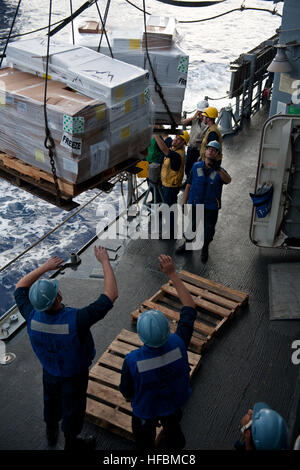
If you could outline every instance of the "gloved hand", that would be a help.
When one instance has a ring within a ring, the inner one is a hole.
[[[214,160],[211,164],[211,168],[215,170],[218,170],[220,168],[220,164],[221,164],[220,160]]]

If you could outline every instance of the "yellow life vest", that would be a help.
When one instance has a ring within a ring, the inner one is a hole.
[[[185,152],[184,148],[173,150],[172,146],[171,149],[180,155],[181,159],[181,165],[179,171],[172,170],[171,165],[171,161],[169,157],[165,157],[163,163],[161,171],[161,181],[163,186],[170,187],[181,187],[182,181],[184,174]]]
[[[219,157],[218,155],[218,160],[222,160],[222,136],[221,132],[216,124],[214,123],[213,125],[208,128],[204,136],[201,144],[200,155],[201,159],[204,160],[205,158],[206,144],[207,146],[208,141],[208,137],[211,132],[213,132],[217,133],[218,137],[218,141],[221,147],[221,151]]]

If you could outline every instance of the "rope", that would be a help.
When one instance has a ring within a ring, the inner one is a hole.
[[[32,249],[38,245],[38,244],[49,236],[61,227],[72,218],[80,212],[85,208],[98,197],[104,193],[104,191],[101,191],[98,193],[86,202],[85,204],[81,206],[75,211],[66,218],[59,224],[44,235],[38,240],[25,250],[7,263],[7,264],[1,267],[0,268],[0,273]],[[113,178],[113,183],[118,182],[118,178],[117,176],[114,180]],[[138,187],[142,185],[144,183],[142,182],[141,182]]]
[[[241,7],[233,9],[223,13],[208,18],[196,20],[183,20],[178,22],[181,23],[195,23],[208,21],[224,16],[228,14],[236,11],[253,10],[267,12],[271,13],[272,15],[276,15],[282,17],[282,16],[275,8],[272,10],[262,8],[250,7],[246,7],[242,5],[241,6]]]
[[[145,41],[147,60],[148,60],[151,71],[155,85],[155,91],[158,93],[163,104],[171,121],[171,123],[172,127],[176,128],[177,125],[170,110],[166,100],[163,95],[162,88],[157,79],[150,59],[148,48],[148,42],[146,30],[146,15],[145,4],[145,0],[143,0],[144,16],[144,31]]]
[[[19,9],[21,2],[21,0],[19,0],[14,16],[11,26],[9,34],[7,38],[3,53],[2,54],[0,62],[0,68],[1,68],[3,60],[5,56],[5,54],[9,40],[11,39],[11,35],[15,22]]]
[[[52,5],[52,0],[49,0],[49,17],[48,32],[47,45],[46,68],[45,80],[44,95],[44,106],[45,132],[46,136],[44,142],[44,146],[47,148],[50,160],[51,167],[56,193],[57,202],[61,201],[61,194],[60,189],[58,184],[58,180],[56,172],[54,156],[55,148],[55,143],[50,131],[48,124],[47,107],[47,96],[48,74],[49,59],[50,41],[50,29],[51,25]]]
[[[266,12],[272,13],[270,14],[275,15],[282,17],[282,15],[275,9],[271,10],[264,8],[250,7],[246,7],[242,4],[239,8],[236,8],[226,12],[207,18],[203,19],[195,20],[182,20],[177,22],[180,23],[191,23],[202,22],[212,20],[226,15],[235,11],[254,10]],[[142,9],[130,1],[129,0],[125,0],[126,2],[132,6],[145,14],[150,15],[152,14],[146,11],[145,12],[145,8]]]
[[[103,36],[103,34],[105,35],[106,39],[109,49],[111,56],[113,59],[113,54],[108,37],[106,31],[105,26],[106,28],[106,21],[110,4],[110,0],[108,0],[105,12],[105,16],[103,21],[102,16],[98,5],[98,1],[96,1],[96,6],[99,16],[101,22],[102,30],[102,31],[98,47],[97,52],[101,51],[100,50],[101,45]]]
[[[74,31],[73,16],[72,0],[70,0],[70,12],[72,19],[71,25],[72,31],[72,39],[73,45],[75,44]]]

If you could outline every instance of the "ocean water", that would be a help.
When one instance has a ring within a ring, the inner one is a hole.
[[[178,30],[180,35],[179,44],[182,49],[189,54],[189,68],[187,86],[183,108],[186,112],[193,112],[197,102],[207,96],[214,99],[209,102],[219,109],[231,103],[228,98],[218,100],[227,94],[230,83],[229,64],[241,54],[250,50],[273,35],[281,23],[281,18],[266,12],[246,10],[231,13],[217,19],[195,23],[178,23]],[[0,179],[0,269],[64,220],[69,214]],[[71,252],[76,251],[96,235],[96,227],[99,222],[97,210],[102,203],[109,203],[117,206],[118,199],[121,195],[121,185],[117,184],[111,193],[101,195],[50,236],[0,273],[0,316],[14,304],[13,292],[15,283],[24,275],[52,255],[60,256],[67,261]],[[260,0],[226,0],[220,5],[198,8],[175,7],[152,0],[146,0],[146,12],[159,16],[173,16],[179,21],[188,21],[208,18],[239,7],[243,4],[247,7],[274,9],[273,2]],[[23,0],[16,21],[13,34],[22,34],[48,25],[49,1]],[[133,29],[143,25],[143,13],[123,0],[112,0],[107,19],[108,28]],[[14,0],[0,0],[0,51],[2,51],[18,1]],[[52,0],[52,24],[70,15],[70,0]],[[74,199],[81,205],[86,204],[98,191],[90,190]],[[97,9],[94,5],[83,13],[81,17],[98,19]],[[71,36],[71,25],[57,34],[57,38],[69,41]],[[73,12],[83,4],[84,0],[72,0]],[[24,37],[46,36],[46,29]],[[103,0],[98,2],[103,17],[107,1]],[[142,0],[131,0],[135,5],[142,8],[143,4]],[[282,14],[282,2],[276,5],[278,11]]]

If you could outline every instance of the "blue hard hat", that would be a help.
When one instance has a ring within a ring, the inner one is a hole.
[[[215,140],[210,142],[206,145],[206,149],[208,147],[212,147],[216,149],[219,153],[221,151],[221,147],[219,142]]]
[[[29,294],[29,298],[30,302],[35,309],[40,311],[44,311],[49,309],[53,304],[57,296],[59,285],[58,281],[56,280],[39,279],[30,287]]]
[[[168,320],[162,312],[158,310],[147,310],[142,313],[138,318],[137,327],[137,331],[138,335],[144,344],[148,346],[156,348],[161,346],[167,341],[170,334],[170,330]]]
[[[275,411],[270,408],[266,403],[261,402],[254,404],[253,410],[251,431],[254,444],[257,450],[281,450],[287,448],[287,426],[284,419]]]

